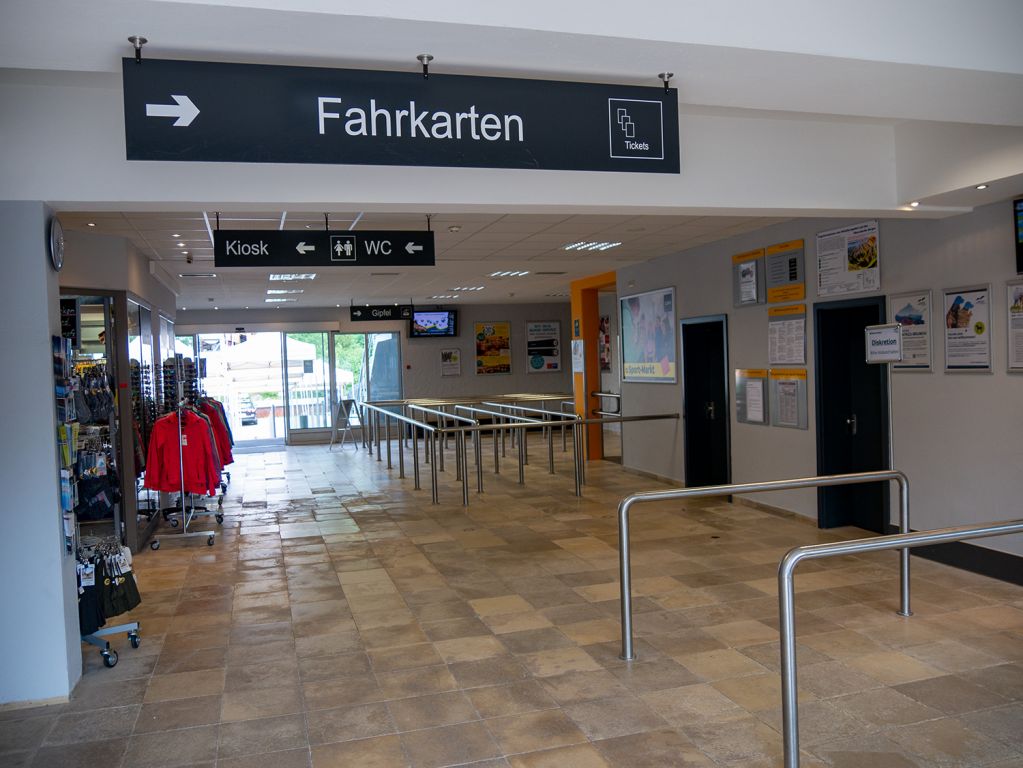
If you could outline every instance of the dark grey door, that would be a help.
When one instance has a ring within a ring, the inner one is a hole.
[[[685,482],[687,487],[728,484],[730,479],[729,408],[728,393],[727,316],[718,316],[681,320],[681,329]]]
[[[866,326],[885,322],[885,308],[882,296],[814,305],[818,474],[835,474],[887,469],[888,463],[887,384],[883,365],[867,365],[864,359],[864,330]],[[821,488],[818,493],[818,519],[821,528],[852,525],[883,534],[888,516],[888,486],[885,482],[862,485]]]

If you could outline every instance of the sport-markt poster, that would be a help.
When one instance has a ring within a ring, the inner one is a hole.
[[[622,365],[622,381],[650,383],[676,383],[676,361],[674,288],[665,288],[622,298],[620,302],[621,311]]]
[[[1023,282],[1016,282],[1007,284],[1008,330],[1008,371],[1023,372]]]
[[[921,370],[926,371],[931,369],[931,291],[922,291],[891,295],[889,299],[891,315],[896,323],[902,325],[902,343],[903,361],[893,363],[893,370]]]
[[[528,373],[548,373],[561,371],[560,340],[560,322],[556,321],[544,321],[526,323],[527,363]]]
[[[878,222],[874,220],[816,234],[818,296],[879,290],[881,286],[880,273]]]
[[[945,370],[991,370],[990,287],[944,290],[943,308],[945,348]]]
[[[511,324],[507,322],[476,322],[474,326],[474,330],[476,365],[476,375],[511,374],[511,360],[510,337]]]
[[[442,377],[457,376],[461,376],[460,350],[456,348],[441,349],[441,373]]]

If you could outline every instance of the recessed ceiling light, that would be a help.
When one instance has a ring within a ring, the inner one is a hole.
[[[465,286],[461,287],[453,287],[449,290],[463,292],[479,291],[484,289],[484,286]]]
[[[562,292],[560,293],[554,293],[546,294],[547,297],[568,297],[569,293]]]
[[[267,289],[266,293],[269,295],[292,294],[300,294],[304,293],[304,289]]]
[[[308,280],[312,280],[316,278],[316,273],[272,273],[268,276],[270,281],[287,281]]]
[[[456,233],[461,231],[462,227],[459,225],[452,225],[447,228],[449,233]]]
[[[908,204],[912,208],[916,208],[920,205],[919,201],[913,201]]]
[[[182,307],[183,312],[185,310],[187,310],[187,307]]]
[[[177,242],[177,247],[181,248],[185,247],[185,243],[183,242]]]
[[[509,277],[513,276],[518,277],[528,275],[530,271],[499,271],[490,274],[490,277],[500,278],[503,277]]]
[[[428,297],[429,299],[434,300],[456,299],[460,297],[456,294],[450,294],[448,295],[436,295]]]
[[[983,190],[988,188],[988,184],[980,184],[975,187],[976,190]]]
[[[243,307],[247,310],[249,309],[249,306],[247,306]]]
[[[219,307],[215,306],[214,309],[215,310],[219,310]]]
[[[190,252],[186,250],[187,251],[182,251],[182,254],[188,256]]]
[[[179,273],[179,278],[217,278],[217,273]]]
[[[296,302],[298,299],[291,298],[264,298],[265,303],[273,303]]]
[[[339,308],[342,306],[340,304],[336,304],[336,307]]]
[[[97,225],[93,222],[88,222],[87,225],[89,227],[94,227]]]
[[[621,241],[580,241],[574,243],[568,244],[562,247],[563,250],[575,250],[582,251],[607,250],[622,245]]]

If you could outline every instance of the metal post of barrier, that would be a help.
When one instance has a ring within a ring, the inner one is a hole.
[[[387,466],[388,470],[392,468],[392,453],[391,444],[392,440],[391,433],[391,417],[385,413],[384,418],[384,423],[386,432],[385,437],[386,446]]]
[[[447,427],[447,421],[446,416],[438,415],[439,426],[442,431],[440,433],[439,466],[439,471],[445,471],[445,451],[449,443],[448,433],[445,431]],[[439,411],[444,412],[441,407]]]
[[[573,461],[573,470],[575,490],[575,496],[580,497],[582,496],[580,469],[580,458],[578,450],[578,446],[577,431],[579,426],[577,422],[573,422],[571,430],[572,431]]]
[[[631,506],[636,503],[644,502],[725,496],[746,493],[850,485],[879,481],[898,482],[902,488],[900,495],[900,524],[909,528],[908,479],[902,472],[895,470],[877,471],[760,482],[690,488],[632,494],[621,501],[618,508],[619,523],[622,627],[622,659],[631,660],[635,658],[632,630],[632,610],[629,523],[628,517]],[[908,573],[903,571],[900,561],[902,609],[907,611],[909,603]]]
[[[548,460],[549,470],[549,474],[555,474],[554,453],[554,434],[553,427],[547,427],[547,434]]]
[[[795,569],[803,559],[815,559],[894,549],[905,550],[915,547],[956,542],[971,539],[1023,533],[1023,520],[1011,520],[991,523],[983,526],[960,526],[928,531],[797,547],[790,550],[780,562],[778,573],[783,736],[785,768],[800,768],[799,744],[797,658],[796,652],[794,574]]]
[[[499,445],[499,440],[503,443],[504,433],[504,429],[500,430],[494,430],[493,433],[494,466],[494,474],[500,474]],[[499,438],[498,432],[501,433]]]
[[[399,478],[405,479],[405,464],[404,460],[405,444],[405,430],[404,423],[396,420],[396,427],[398,430],[398,439],[397,448],[399,468]]]
[[[464,431],[459,430],[456,435],[456,462],[458,466],[458,475],[460,475],[462,484],[462,490],[463,506],[469,507],[469,482],[467,470],[467,466],[466,435]]]
[[[431,432],[429,436],[429,450],[431,458],[430,466],[431,472],[431,495],[433,504],[439,504],[438,474],[436,452],[436,438],[437,432]]]
[[[414,488],[420,491],[421,485],[419,458],[419,439],[417,427],[413,426],[412,431],[413,466],[414,478]]]
[[[520,486],[525,484],[525,476],[524,472],[525,462],[525,442],[523,434],[519,434],[518,441],[518,457],[519,481]],[[519,428],[513,431],[513,434],[520,431]],[[521,430],[523,433],[526,427],[522,427]]]
[[[380,434],[380,412],[375,410],[374,413],[374,431],[376,443],[377,461],[382,461]]]
[[[476,466],[477,482],[477,492],[482,494],[484,491],[483,468],[482,463],[482,432],[473,432],[474,457]]]

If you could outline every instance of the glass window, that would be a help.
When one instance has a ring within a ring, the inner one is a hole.
[[[287,364],[286,379],[288,398],[289,430],[329,428],[331,419],[329,393],[330,384],[329,355],[327,344],[328,332],[285,333],[285,352]]]

